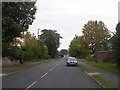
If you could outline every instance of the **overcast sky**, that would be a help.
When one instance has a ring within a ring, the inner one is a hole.
[[[82,32],[81,32],[83,27],[88,21],[93,20],[103,21],[109,30],[114,31],[115,31],[115,27],[118,22],[118,1],[120,0],[37,0],[36,4],[37,8],[37,12],[35,16],[36,18],[31,26],[30,25],[29,31],[37,36],[37,29],[39,28],[40,30],[44,29],[48,29],[57,30],[59,34],[60,33],[63,38],[60,41],[61,44],[59,49],[58,50],[64,49],[68,49],[69,47],[70,41],[74,38],[75,34],[80,36],[81,34],[82,36]]]

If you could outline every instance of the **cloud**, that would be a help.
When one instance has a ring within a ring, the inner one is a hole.
[[[118,1],[120,0],[37,0],[37,1],[36,5],[38,9],[36,14],[36,18],[33,23],[34,24],[29,27],[30,32],[35,33],[36,36],[37,34],[37,29],[40,28],[41,30],[44,29],[49,29],[58,30],[58,31],[63,37],[63,39],[61,41],[61,45],[59,49],[66,48],[68,48],[71,40],[72,40],[75,35],[75,34],[80,35],[82,35],[82,32],[81,32],[84,25],[85,24],[90,20],[94,20],[103,21],[108,28],[110,30],[115,31],[115,27],[118,21]]]

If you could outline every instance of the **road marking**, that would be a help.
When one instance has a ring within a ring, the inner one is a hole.
[[[52,68],[48,71],[52,71],[54,69]]]
[[[57,66],[52,67],[55,68]]]
[[[24,90],[26,90],[30,88],[35,84],[38,82],[36,81],[34,82],[29,86]]]
[[[42,77],[41,75],[41,78],[45,77],[48,73],[49,72],[45,73]]]
[[[38,82],[36,81],[34,82],[29,86],[24,90],[26,90],[30,88],[35,84]],[[41,76],[41,78],[45,77],[48,73],[49,72],[45,73],[45,74]],[[55,66],[48,71],[51,71],[57,66],[59,65],[57,63],[56,66]]]

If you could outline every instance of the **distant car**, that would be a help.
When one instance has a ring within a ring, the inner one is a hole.
[[[78,62],[76,58],[74,57],[68,57],[66,61],[66,65],[69,66],[70,65],[77,66]]]

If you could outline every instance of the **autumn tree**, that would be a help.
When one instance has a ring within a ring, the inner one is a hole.
[[[60,44],[60,38],[62,38],[59,33],[58,34],[56,30],[52,30],[48,29],[50,30],[45,29],[41,31],[42,33],[40,36],[40,40],[42,40],[45,44],[47,46],[49,55],[53,58],[56,56],[57,50],[59,48]]]
[[[96,51],[101,50],[107,50],[107,47],[108,41],[111,35],[110,35],[108,30],[104,23],[102,21],[96,22],[98,21],[88,21],[88,23],[84,25],[83,29],[82,33],[83,31],[83,35],[88,42],[87,43],[89,47],[89,48],[91,51],[93,55]]]

